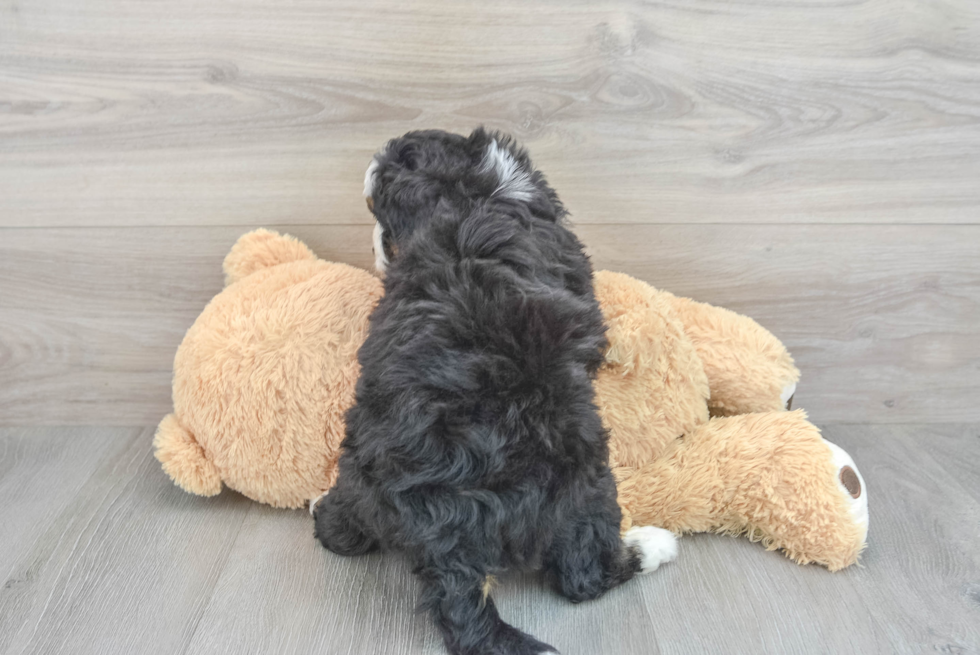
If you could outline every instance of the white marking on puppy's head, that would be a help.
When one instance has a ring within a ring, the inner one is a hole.
[[[836,479],[837,485],[848,506],[853,519],[861,531],[862,537],[862,542],[866,541],[869,523],[868,499],[867,486],[857,466],[849,454],[834,443],[824,440],[824,442],[831,450],[833,463],[835,470],[840,471],[845,467],[849,467],[856,476],[858,483],[855,489],[849,489],[844,485],[839,473]],[[854,493],[859,494],[855,499]]]
[[[524,202],[531,200],[535,189],[529,172],[522,169],[519,163],[506,148],[501,148],[495,139],[487,147],[481,167],[484,172],[495,171],[498,177],[498,186],[493,193]]]
[[[378,273],[384,274],[389,263],[384,251],[384,230],[379,222],[376,221],[373,232],[373,249],[375,260],[375,268]]]
[[[375,259],[375,268],[378,273],[384,274],[387,268],[388,262],[384,249],[384,231],[380,223],[376,221],[373,232],[373,251]],[[363,195],[368,201],[369,208],[373,211],[373,196],[376,184],[376,174],[380,163],[376,155],[372,159],[365,173]]]
[[[378,157],[373,157],[365,173],[363,194],[365,198],[371,198],[374,192],[376,180],[375,179],[375,175],[379,165]]]

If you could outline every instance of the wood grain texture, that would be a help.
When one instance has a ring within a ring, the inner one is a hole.
[[[0,246],[0,400],[0,424],[100,424],[133,425],[154,423],[169,411],[173,357],[184,334],[213,295],[223,288],[222,259],[243,230],[239,228],[141,228],[137,229],[7,230]],[[369,228],[339,226],[319,230],[320,239],[313,241],[323,255],[335,260],[370,266]]]
[[[0,496],[5,504],[16,507],[18,511],[4,513],[0,538],[0,578],[7,582],[6,590],[19,588],[29,583],[34,571],[27,570],[27,576],[20,577],[16,574],[17,562],[16,555],[30,548],[42,538],[52,522],[56,521],[67,503],[75,498],[103,459],[114,454],[119,446],[114,440],[93,438],[94,429],[81,429],[60,433],[57,438],[44,438],[53,433],[42,428],[32,428],[4,432],[0,445]],[[127,436],[133,432],[115,430],[116,435]]]
[[[789,2],[778,0],[635,2],[488,2],[297,1],[272,5],[254,0],[217,0],[213,2],[125,3],[118,0],[12,0],[0,4],[0,226],[71,226],[367,223],[358,191],[368,157],[388,138],[417,127],[468,130],[481,122],[521,136],[581,222],[675,222],[976,223],[980,202],[980,5],[970,0],[914,0],[897,7],[890,0]]]
[[[627,272],[660,288],[731,309],[754,318],[786,343],[803,374],[793,405],[808,410],[815,422],[950,422],[980,420],[976,398],[980,393],[980,232],[979,226],[590,226],[582,232],[598,267]]]
[[[231,492],[211,501],[188,495],[173,486],[151,454],[152,429],[72,428],[42,434],[8,430],[0,433],[3,452],[25,451],[15,464],[14,486],[0,485],[0,524],[44,520],[30,529],[19,529],[14,547],[3,552],[4,568],[11,567],[0,592],[0,652],[24,654],[81,653],[179,653],[185,650],[251,503]],[[89,478],[71,494],[64,483],[85,472]],[[86,445],[93,453],[69,456]],[[24,496],[31,502],[16,502]]]
[[[206,654],[245,653],[383,655],[442,654],[440,639],[426,617],[413,612],[419,588],[403,559],[391,554],[344,559],[321,549],[312,536],[312,521],[304,511],[273,510],[226,491],[212,500],[192,497],[173,487],[149,455],[149,430],[52,428],[0,431],[0,524],[18,526],[19,542],[1,541],[4,562],[14,563],[0,592],[0,653]],[[682,538],[679,559],[651,575],[641,577],[594,601],[573,606],[556,595],[534,574],[506,577],[493,593],[503,618],[573,655],[679,655],[716,652],[754,654],[980,652],[980,511],[975,464],[980,460],[980,424],[934,426],[830,426],[823,434],[849,451],[862,469],[870,496],[871,539],[859,565],[834,574],[816,566],[801,567],[746,540],[713,535]],[[22,527],[40,515],[43,525],[34,530]],[[74,450],[84,441],[91,451]]]
[[[659,287],[751,315],[785,341],[804,374],[795,402],[819,422],[980,421],[980,344],[976,326],[980,324],[980,226],[676,226],[583,226],[576,228],[592,253],[596,267],[626,272]],[[170,385],[173,356],[187,328],[222,285],[221,261],[245,227],[7,229],[0,249],[0,425],[63,424],[149,425],[170,411]],[[309,243],[322,257],[365,267],[371,266],[369,226],[287,226],[287,230]]]
[[[842,426],[824,431],[827,438],[849,450],[869,483],[870,530],[879,528],[867,558],[863,558],[863,580],[870,580],[870,572],[877,566],[887,566],[891,574],[873,584],[858,584],[855,591],[862,597],[872,616],[876,636],[881,642],[906,644],[910,652],[980,652],[980,501],[977,496],[976,472],[980,459],[980,425],[968,425],[955,428],[910,425],[885,428],[866,426]],[[869,438],[882,433],[887,435],[879,448],[872,445]],[[896,620],[896,615],[907,615],[910,620]]]

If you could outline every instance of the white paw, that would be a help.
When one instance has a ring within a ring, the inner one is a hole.
[[[797,386],[795,382],[783,388],[781,392],[781,400],[782,404],[785,409],[790,409],[789,404],[795,393]]]
[[[311,516],[314,516],[314,513],[318,504],[329,492],[328,490],[318,497],[310,500],[309,503],[309,512]]]
[[[629,528],[622,540],[629,546],[637,547],[641,554],[641,573],[649,573],[654,571],[662,564],[674,560],[677,556],[678,549],[677,544],[677,539],[673,533],[665,529],[649,526]]]

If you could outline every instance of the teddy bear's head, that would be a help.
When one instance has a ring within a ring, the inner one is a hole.
[[[364,270],[317,259],[305,245],[294,239],[260,229],[241,238],[224,261],[227,287],[210,302],[186,335],[175,357],[173,388],[174,412],[160,424],[155,440],[157,455],[167,472],[186,490],[207,496],[220,492],[222,482],[251,498],[279,507],[298,507],[333,484],[344,427],[344,414],[352,403],[359,370],[355,353],[366,336],[369,315],[383,292],[381,281]]]

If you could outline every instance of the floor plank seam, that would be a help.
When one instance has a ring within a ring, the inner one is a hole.
[[[242,533],[245,524],[249,516],[255,508],[255,502],[250,502],[245,514],[242,518],[237,527],[235,538],[230,542],[220,566],[220,570],[217,575],[214,583],[209,590],[207,600],[203,603],[199,614],[195,621],[186,643],[180,655],[186,655],[190,648],[199,629],[204,616],[209,608],[214,597],[215,591],[220,584],[226,571],[229,560]]]

